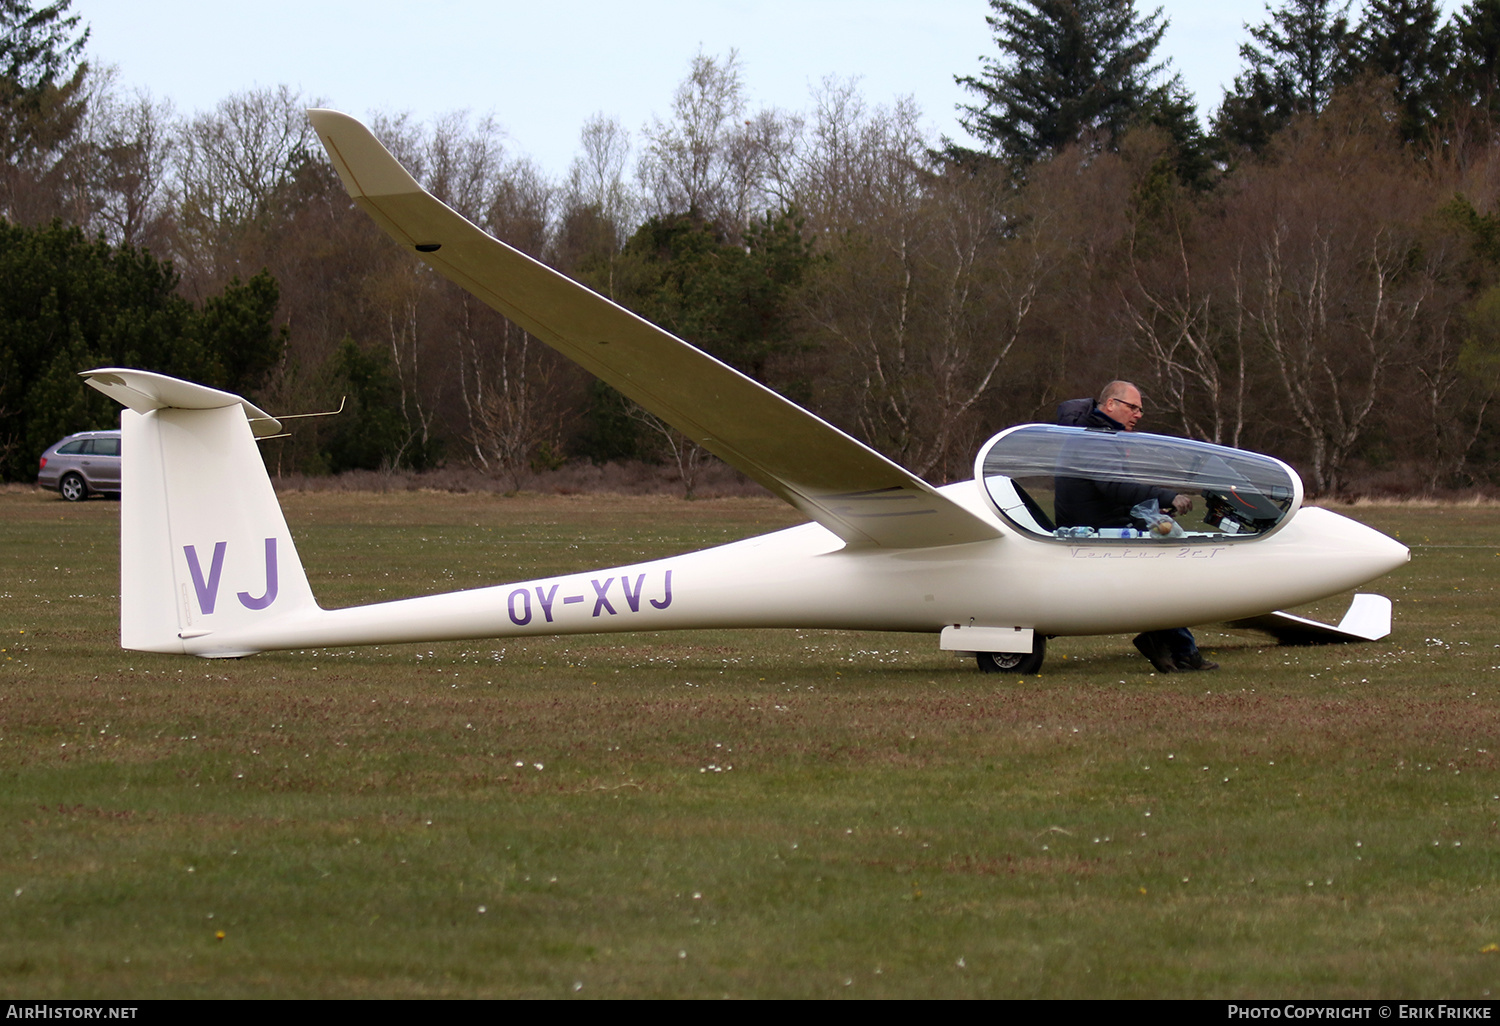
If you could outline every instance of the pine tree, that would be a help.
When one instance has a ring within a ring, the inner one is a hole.
[[[144,367],[250,395],[281,357],[287,338],[272,325],[280,295],[276,281],[264,270],[243,284],[236,280],[197,309],[178,293],[179,278],[171,265],[131,246],[112,246],[100,238],[88,239],[81,229],[56,223],[37,229],[0,222],[0,480],[23,480],[36,474],[35,456],[64,433],[118,424],[119,407],[79,382],[79,369],[102,366]]]
[[[1453,20],[1455,57],[1452,75],[1455,99],[1494,115],[1500,105],[1500,0],[1471,0],[1456,13]]]
[[[29,0],[0,0],[0,80],[14,84],[24,91],[35,91],[53,83],[80,60],[88,34],[87,28],[75,38],[70,38],[77,29],[79,15],[66,16],[72,0],[61,0],[34,10]]]
[[[1253,40],[1242,45],[1239,54],[1248,66],[1225,97],[1213,120],[1216,131],[1230,148],[1262,152],[1272,136],[1298,114],[1320,112],[1331,98],[1335,87],[1351,79],[1355,63],[1353,51],[1357,36],[1349,29],[1348,12],[1351,0],[1288,0],[1278,9],[1267,8],[1271,20],[1257,27],[1246,26]]]
[[[1180,76],[1174,76],[1170,82],[1151,91],[1139,112],[1139,123],[1156,127],[1166,132],[1173,144],[1172,164],[1175,177],[1181,184],[1200,190],[1211,188],[1217,174],[1215,141],[1204,133],[1193,98],[1182,83]]]
[[[30,0],[0,0],[0,214],[13,219],[31,212],[25,195],[46,178],[59,152],[76,133],[84,111],[82,91],[87,68],[81,56],[89,31],[78,32],[79,16],[66,14],[72,0],[60,0],[34,9]]]
[[[1137,13],[1133,0],[989,0],[994,13],[987,18],[1001,56],[986,58],[981,75],[956,77],[956,82],[980,98],[978,103],[960,106],[964,128],[983,143],[987,153],[1024,167],[1091,133],[1098,133],[1107,146],[1140,114],[1166,64],[1151,62],[1167,25],[1160,8],[1144,18]],[[973,156],[972,152],[949,144],[949,156]]]
[[[1453,58],[1453,33],[1451,28],[1439,25],[1441,12],[1437,0],[1370,0],[1359,31],[1357,49],[1361,69],[1389,79],[1401,114],[1401,135],[1409,143],[1425,138],[1444,104],[1445,81]]]

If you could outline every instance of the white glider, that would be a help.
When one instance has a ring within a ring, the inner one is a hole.
[[[1389,602],[1361,595],[1339,628],[1269,611],[1324,598],[1363,584],[1407,562],[1408,549],[1383,534],[1327,510],[1301,507],[1302,483],[1292,469],[1270,457],[1179,439],[1028,424],[999,433],[978,454],[975,481],[936,488],[791,401],[481,231],[423,190],[359,122],[336,111],[309,112],[342,181],[360,207],[415,256],[805,513],[814,522],[728,545],[634,565],[329,611],[317,606],[253,439],[277,431],[277,422],[240,397],[145,371],[109,367],[85,372],[88,382],[123,403],[121,641],[129,649],[227,658],[267,650],[485,637],[724,627],[793,627],[939,633],[943,649],[978,654],[981,669],[1036,672],[1049,636],[1126,633],[1213,622],[1254,620],[1257,629],[1343,640],[1376,639],[1389,631]],[[1204,496],[1205,520],[1165,536],[1126,530],[1056,529],[1051,520],[1052,485],[1059,477],[1149,484]]]

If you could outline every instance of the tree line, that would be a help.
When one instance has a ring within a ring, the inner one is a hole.
[[[1291,0],[1267,5],[1265,22],[1247,27],[1240,74],[1206,119],[1158,51],[1166,20],[1125,0],[990,0],[991,57],[954,73],[973,100],[960,111],[969,140],[932,138],[912,101],[871,102],[854,82],[825,79],[798,112],[753,106],[736,53],[696,56],[663,113],[634,133],[603,113],[586,122],[570,170],[558,181],[509,148],[495,120],[459,112],[423,122],[401,114],[374,117],[373,130],[426,187],[473,222],[761,380],[934,481],[965,477],[983,437],[1123,376],[1147,393],[1148,428],[1271,452],[1298,466],[1313,493],[1419,492],[1494,484],[1500,446],[1490,409],[1500,384],[1500,97],[1500,0],[1471,0],[1445,22],[1434,0]],[[86,62],[87,32],[66,1],[0,0],[0,216],[0,475],[29,479],[37,452],[66,431],[108,425],[115,412],[78,385],[74,371],[106,362],[142,366],[242,392],[272,412],[314,412],[349,402],[341,417],[309,420],[263,449],[273,471],[309,473],[466,463],[522,486],[531,472],[575,459],[671,462],[689,493],[706,456],[676,433],[390,244],[347,198],[302,113],[318,101],[284,87],[240,93],[186,117],[145,93],[128,94]]]

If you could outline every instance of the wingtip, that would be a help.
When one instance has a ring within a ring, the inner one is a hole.
[[[352,116],[336,110],[310,107],[306,112],[346,189],[352,197],[373,197],[423,192],[420,186],[364,124]]]
[[[332,108],[306,108],[305,112],[316,130],[335,130],[349,126],[356,126],[360,129],[368,131],[366,127],[359,120],[348,114]]]

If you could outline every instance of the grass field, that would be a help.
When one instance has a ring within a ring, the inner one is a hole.
[[[1152,675],[1124,637],[1056,640],[1040,678],[995,678],[939,652],[932,636],[819,632],[699,632],[309,651],[222,662],[121,652],[117,646],[118,503],[67,504],[41,492],[0,491],[0,990],[6,997],[758,997],[1485,996],[1500,990],[1500,612],[1500,508],[1366,507],[1353,514],[1413,546],[1413,563],[1375,586],[1396,600],[1393,637],[1362,646],[1280,649],[1205,630],[1199,640],[1224,666],[1217,674]],[[283,497],[315,591],[326,606],[526,578],[659,556],[791,524],[795,515],[773,500],[321,493]],[[1311,610],[1336,619],[1341,600]]]

